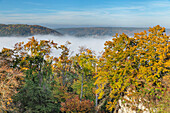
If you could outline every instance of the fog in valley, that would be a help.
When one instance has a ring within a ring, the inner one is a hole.
[[[52,40],[57,43],[59,44],[57,45],[62,45],[66,43],[68,41],[72,43],[68,46],[70,50],[70,53],[74,53],[71,55],[74,55],[79,52],[80,47],[83,47],[88,48],[95,52],[96,55],[99,56],[101,55],[101,51],[105,50],[104,49],[104,45],[105,41],[111,40],[114,37],[108,36],[100,36],[96,37],[92,36],[81,37],[67,36],[69,35],[65,36],[61,36],[45,35],[38,35],[33,37],[35,37],[35,39],[40,40]],[[29,38],[31,38],[31,36],[27,37],[0,37],[0,49],[1,51],[3,47],[8,48],[13,48],[16,43],[19,42],[20,42],[24,41],[25,43],[28,42]],[[51,55],[55,56],[59,56],[60,55],[60,51],[56,51],[55,49]]]

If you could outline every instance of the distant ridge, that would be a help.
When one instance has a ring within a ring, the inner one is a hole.
[[[93,36],[91,35],[100,36],[105,36],[103,35],[113,36],[117,33],[120,34],[124,33],[128,35],[129,36],[134,36],[134,32],[135,33],[143,32],[145,29],[147,32],[149,28],[143,28],[127,27],[83,27],[79,28],[60,28],[56,29],[56,30],[65,35],[71,35],[79,37],[88,36]],[[166,29],[166,33],[169,34],[170,34],[170,29]]]
[[[4,24],[0,24],[0,34],[1,38],[3,36],[26,36],[41,35],[46,35],[50,34],[59,36],[61,35],[63,35],[55,30],[45,27],[37,25],[33,25],[21,24],[7,24],[9,25]]]

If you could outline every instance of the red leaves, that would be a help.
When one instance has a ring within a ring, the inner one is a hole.
[[[62,102],[61,105],[62,106],[60,110],[63,112],[86,112],[86,113],[94,111],[94,105],[93,101],[91,102],[90,100],[86,100],[84,99],[80,102],[79,96],[75,96],[74,98],[67,99],[66,102]]]

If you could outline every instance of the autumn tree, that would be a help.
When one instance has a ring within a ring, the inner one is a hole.
[[[110,98],[107,107],[111,112],[114,109],[115,112],[119,107],[119,100],[125,103],[133,103],[131,107],[136,109],[134,110],[140,109],[136,104],[142,103],[147,109],[152,110],[154,109],[148,109],[154,107],[153,105],[157,104],[157,100],[158,100],[164,95],[160,92],[163,92],[167,89],[163,85],[162,77],[168,76],[169,70],[169,52],[170,48],[169,37],[164,33],[165,29],[160,27],[161,26],[157,26],[149,29],[149,34],[145,31],[137,34],[133,37],[129,37],[125,34],[117,35],[110,41],[105,42],[105,50],[102,56],[99,60],[98,67],[98,72],[96,76],[97,79],[95,83],[100,88],[95,92],[99,93],[99,99],[102,99],[104,97],[109,98]],[[110,94],[106,97],[107,92]],[[109,88],[109,91],[105,91]],[[134,100],[131,100],[133,96]]]
[[[20,112],[45,112],[49,112],[56,111],[55,109],[57,105],[55,103],[52,92],[51,91],[52,83],[54,80],[54,76],[52,72],[52,65],[53,57],[49,56],[51,52],[51,48],[55,48],[58,49],[57,44],[52,41],[48,41],[44,40],[38,41],[33,37],[25,44],[22,42],[16,44],[13,50],[11,50],[13,54],[9,54],[14,58],[13,63],[13,67],[17,68],[23,72],[26,75],[24,79],[25,83],[19,91],[13,98],[15,103],[19,109]],[[5,52],[8,53],[8,51]]]
[[[60,49],[61,49],[61,53],[59,57],[57,58],[56,56],[54,59],[53,70],[57,75],[55,76],[63,78],[62,79],[62,84],[63,86],[67,86],[69,82],[69,80],[72,79],[68,77],[73,76],[69,74],[73,74],[69,72],[71,72],[72,62],[72,61],[69,57],[69,53],[70,51],[67,46],[70,44],[71,44],[71,43],[67,41],[65,45],[61,45],[57,47]]]
[[[72,86],[75,91],[80,95],[80,102],[84,96],[85,97],[89,99],[93,100],[95,92],[94,93],[95,88],[94,84],[93,84],[95,80],[93,77],[95,74],[95,65],[97,60],[96,57],[93,52],[89,49],[84,49],[82,48],[79,55],[78,53],[74,58],[73,56],[73,61],[74,65],[73,65],[78,77],[78,79],[74,81],[73,86]]]
[[[59,45],[52,41],[42,40],[38,41],[32,36],[27,43],[21,42],[15,44],[14,49],[3,48],[2,52],[0,54],[0,111],[9,111],[13,112],[15,110],[18,112],[94,112],[94,111],[98,112],[102,111],[109,112],[108,110],[116,112],[120,110],[119,108],[122,107],[137,111],[149,111],[156,112],[169,111],[168,107],[169,103],[169,92],[170,46],[169,37],[164,33],[165,29],[157,25],[156,27],[150,28],[148,34],[146,31],[134,34],[134,37],[129,37],[124,33],[120,35],[116,34],[112,41],[106,41],[105,45],[104,52],[100,58],[96,58],[95,54],[90,49],[82,48],[78,54],[70,56],[70,49],[68,48],[69,42],[64,45]],[[59,50],[61,53],[56,56],[52,56],[50,52]],[[94,100],[97,107],[94,106]]]
[[[13,60],[11,59],[5,54],[3,54],[3,50],[0,54],[0,60],[1,58],[0,63],[0,112],[8,112],[6,111],[11,112],[16,111],[17,108],[15,106],[13,102],[12,96],[18,93],[18,92],[17,88],[18,90],[24,82],[23,81],[24,77],[23,73],[21,73],[18,69],[14,68],[16,69],[10,67],[10,62]],[[6,49],[7,51],[9,50],[7,49]]]

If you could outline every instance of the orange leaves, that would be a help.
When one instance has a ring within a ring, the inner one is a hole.
[[[10,68],[6,66],[2,66],[0,69],[0,101],[1,99],[0,103],[1,107],[0,105],[0,109],[5,110],[11,110],[11,111],[13,110],[11,106],[12,105],[12,101],[14,101],[10,98],[18,92],[17,90],[20,86],[22,84],[22,80],[24,76],[22,73],[14,69]]]
[[[94,105],[93,101],[91,102],[90,100],[86,100],[84,99],[80,102],[79,96],[76,96],[72,98],[66,100],[66,102],[62,102],[61,105],[60,111],[61,110],[63,112],[82,112],[86,113],[90,112],[94,112]]]
[[[165,29],[160,27],[161,26],[157,26],[149,29],[149,34],[145,31],[140,33],[136,33],[133,37],[129,37],[124,33],[120,35],[116,34],[112,41],[105,41],[105,50],[101,57],[97,59],[94,53],[89,49],[81,48],[80,53],[70,58],[69,55],[70,50],[67,46],[71,43],[69,41],[64,45],[59,45],[52,41],[42,40],[38,41],[33,37],[25,44],[22,42],[17,43],[14,50],[9,49],[5,48],[1,51],[4,56],[15,56],[16,67],[17,66],[24,71],[31,69],[37,74],[42,72],[44,83],[48,78],[56,80],[57,86],[60,91],[60,95],[59,93],[54,91],[55,96],[60,99],[60,102],[66,99],[66,101],[61,103],[61,111],[66,112],[93,112],[94,107],[93,102],[88,100],[84,100],[80,101],[79,97],[72,97],[73,92],[76,92],[76,95],[81,93],[83,98],[90,98],[94,99],[94,95],[97,93],[101,103],[108,101],[107,109],[112,110],[118,102],[121,99],[132,104],[138,104],[135,102],[142,102],[149,107],[152,107],[153,103],[158,101],[162,95],[162,92],[166,91],[167,86],[168,85],[164,84],[163,78],[168,78],[170,70],[169,71],[170,63],[170,37],[164,33]],[[56,50],[61,49],[60,57],[54,57],[50,56],[51,51],[54,47]],[[12,85],[1,89],[1,90],[5,90],[14,88],[17,83],[15,80]],[[5,80],[9,83],[11,81],[5,78],[9,76],[4,74],[1,76],[1,81]],[[68,87],[73,89],[72,93],[68,92]],[[95,85],[97,86],[95,94],[94,93]],[[128,97],[130,99],[125,99],[124,97]],[[70,96],[68,100],[66,96]],[[6,101],[6,105],[10,102]],[[9,57],[13,60],[13,57]],[[20,79],[22,82],[23,78]],[[47,72],[50,71],[50,74]],[[44,71],[41,69],[45,69]]]
[[[10,56],[14,54],[12,53],[14,53],[12,49],[4,48],[2,50],[3,55]]]

